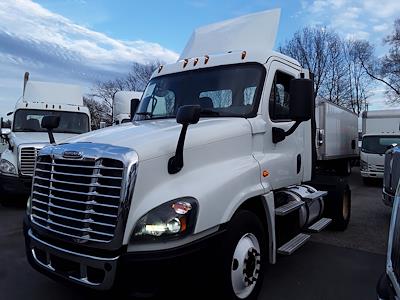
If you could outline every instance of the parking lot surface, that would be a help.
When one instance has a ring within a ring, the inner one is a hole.
[[[358,299],[369,300],[376,299],[375,286],[380,274],[384,271],[388,229],[391,209],[385,206],[381,200],[381,184],[366,187],[362,183],[358,169],[354,168],[349,180],[352,191],[352,216],[347,232],[337,232],[327,231],[314,235],[311,241],[290,256],[286,257],[279,257],[277,264],[268,268],[263,288],[259,299]],[[33,270],[28,264],[25,257],[22,230],[22,219],[24,212],[23,204],[13,205],[0,206],[0,298],[13,300],[20,299],[72,299],[76,300],[85,299],[99,299],[99,295],[62,285],[47,278]],[[18,199],[18,203],[24,203],[23,199]],[[213,294],[210,290],[210,300]]]

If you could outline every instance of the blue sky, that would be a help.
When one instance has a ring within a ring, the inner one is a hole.
[[[32,79],[79,83],[88,92],[95,81],[114,78],[126,73],[132,61],[143,62],[157,59],[169,62],[175,61],[194,28],[200,26],[249,13],[274,8],[281,8],[281,19],[277,45],[290,38],[295,31],[306,25],[318,25],[333,28],[344,36],[368,39],[378,46],[378,55],[383,53],[382,38],[391,32],[394,17],[400,17],[400,0],[392,0],[379,1],[375,0],[302,0],[298,1],[258,0],[232,0],[228,1],[208,0],[149,0],[145,1],[117,0],[112,1],[100,0],[0,0],[0,116],[11,110],[22,91],[22,79],[24,71],[30,71]],[[375,95],[370,100],[373,108],[383,107],[385,103],[381,91],[377,86]]]

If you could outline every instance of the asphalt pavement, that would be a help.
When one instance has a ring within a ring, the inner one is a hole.
[[[352,217],[347,232],[324,231],[313,236],[312,240],[292,255],[287,257],[279,257],[277,264],[268,267],[262,291],[259,299],[319,299],[323,300],[338,299],[376,299],[375,286],[380,274],[384,271],[388,229],[390,218],[390,208],[385,207],[381,200],[381,185],[367,187],[363,185],[357,169],[353,169],[353,173],[349,179],[352,191]],[[18,199],[20,204],[14,205],[0,206],[0,299],[8,299],[12,300],[23,299],[39,300],[52,299],[99,299],[99,295],[80,289],[68,287],[51,280],[33,270],[26,261],[24,250],[24,243],[22,233],[22,219],[24,212],[23,199]]]

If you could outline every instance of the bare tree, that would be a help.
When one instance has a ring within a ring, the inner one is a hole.
[[[154,61],[145,64],[133,63],[131,69],[127,75],[115,79],[102,82],[97,82],[92,89],[92,93],[90,94],[90,98],[87,98],[87,103],[92,106],[95,111],[100,109],[101,113],[102,121],[111,122],[112,118],[112,107],[114,94],[118,91],[126,90],[127,91],[143,91],[145,88],[152,74],[157,67],[162,64],[160,61]],[[99,122],[95,123],[97,128]]]
[[[324,28],[310,27],[305,27],[294,34],[293,38],[280,47],[280,51],[298,60],[302,66],[308,69],[314,74],[315,96],[320,99],[330,101],[334,103],[348,108],[359,114],[365,107],[371,86],[371,80],[362,66],[361,57],[371,62],[373,55],[373,48],[367,41],[347,40],[342,39],[335,31]]]
[[[112,124],[112,119],[111,115],[110,108],[104,101],[100,101],[93,98],[84,97],[83,100],[85,106],[87,106],[90,112],[91,116],[91,128],[94,129],[98,129],[100,126],[100,122],[103,121],[110,125]]]

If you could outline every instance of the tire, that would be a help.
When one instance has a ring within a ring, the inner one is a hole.
[[[223,299],[239,300],[237,299],[251,300],[256,299],[262,286],[266,264],[268,257],[267,239],[263,225],[257,215],[247,210],[239,210],[233,217],[229,223],[225,242],[223,248],[223,255],[221,262],[219,273],[223,281],[219,289],[219,296]]]
[[[349,176],[351,173],[351,161],[349,160],[343,160],[336,162],[340,165],[335,169],[337,170],[337,174],[343,176]]]
[[[347,229],[350,220],[351,214],[351,191],[345,179],[340,177],[332,176],[319,176],[318,180],[313,181],[309,183],[312,187],[313,186],[319,190],[328,192],[328,194],[325,198],[325,203],[324,216],[332,219],[332,224],[331,222],[330,229],[339,231],[343,231]]]

